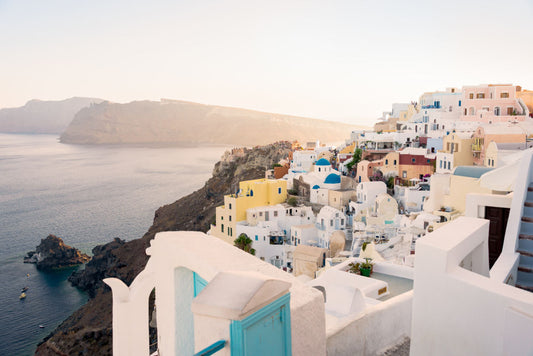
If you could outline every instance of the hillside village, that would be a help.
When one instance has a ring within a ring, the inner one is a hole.
[[[156,289],[157,317],[159,354],[190,354],[205,349],[222,354],[337,355],[378,355],[404,348],[414,355],[530,354],[533,350],[533,187],[533,92],[514,85],[490,84],[423,93],[417,101],[396,104],[377,121],[373,130],[352,131],[340,147],[316,142],[293,142],[291,154],[266,171],[263,179],[242,181],[216,210],[216,219],[207,235],[190,232],[159,232],[147,252],[151,258],[145,270],[127,290],[119,279],[105,279],[114,292],[114,347],[116,354],[147,354],[147,341],[144,327],[135,328],[133,322],[146,323],[146,316],[140,316],[137,306],[147,302],[147,294],[140,297],[138,291]],[[238,148],[222,157],[229,163],[243,152]],[[260,324],[273,315],[279,315],[279,324]]]

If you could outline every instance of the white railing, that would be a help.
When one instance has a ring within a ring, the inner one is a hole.
[[[488,220],[466,217],[461,217],[438,230],[417,241],[411,339],[411,355],[478,355],[531,354],[533,350],[533,294],[488,278],[488,248],[487,244],[489,224]]]
[[[191,306],[194,296],[194,272],[209,283],[220,271],[254,271],[267,276],[290,282],[292,286],[290,306],[292,331],[292,355],[306,355],[318,350],[319,354],[325,354],[326,348],[324,304],[322,294],[289,274],[219,239],[197,232],[158,232],[146,253],[151,256],[145,268],[135,279],[129,288],[117,278],[108,278],[103,281],[112,288],[113,298],[113,355],[144,356],[149,355],[149,316],[148,304],[150,293],[155,289],[157,316],[158,350],[160,355],[190,355],[208,345],[200,345],[194,344],[202,330],[195,330]]]
[[[499,258],[497,259],[490,272],[490,277],[496,281],[513,285],[516,281],[517,269],[520,255],[516,251],[519,241],[519,236],[521,224],[521,218],[523,214],[524,207],[524,203],[526,199],[529,185],[533,178],[533,149],[525,150],[519,166],[521,170],[517,175],[514,190],[510,213],[508,219],[503,248]]]

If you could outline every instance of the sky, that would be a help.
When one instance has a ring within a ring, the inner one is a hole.
[[[468,85],[495,83],[511,83],[533,90],[533,0],[511,1],[322,1],[253,1],[200,0],[142,1],[0,0],[0,108],[21,106],[30,99],[59,100],[75,96],[97,97],[120,103],[139,100],[179,99],[208,104],[239,107],[279,113],[370,125],[396,102],[415,101],[424,92]]]

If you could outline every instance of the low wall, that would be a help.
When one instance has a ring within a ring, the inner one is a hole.
[[[334,329],[327,329],[327,356],[339,355],[376,355],[391,347],[402,341],[405,337],[409,337],[411,332],[411,318],[413,291],[410,291],[368,308],[364,313],[348,320]]]
[[[418,241],[416,258],[411,341],[411,355],[529,355],[533,354],[533,294],[488,278],[488,253],[487,242],[489,222],[485,220],[466,217],[461,217]],[[465,257],[471,258],[472,271],[460,267]]]

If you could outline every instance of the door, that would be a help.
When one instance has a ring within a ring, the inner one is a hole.
[[[244,338],[245,346],[245,355],[252,355],[256,356],[263,355],[285,355],[285,344],[279,341],[284,340],[284,330],[282,320],[281,309],[276,312],[264,317],[246,329]]]
[[[506,208],[495,207],[485,206],[485,219],[490,220],[489,231],[489,237],[488,241],[489,249],[489,268],[491,268],[499,256],[502,250],[506,227],[510,209]]]

